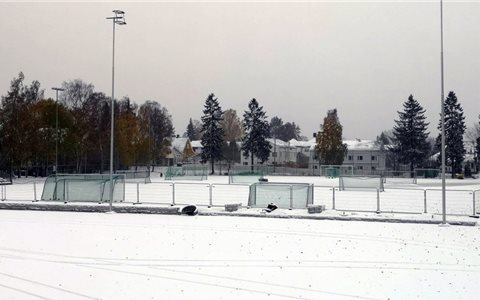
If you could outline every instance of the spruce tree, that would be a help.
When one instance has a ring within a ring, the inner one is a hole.
[[[196,139],[196,134],[192,119],[190,117],[189,122],[189,124],[187,126],[186,136],[192,141]]]
[[[244,112],[244,116],[243,125],[245,134],[242,140],[242,147],[243,155],[247,158],[250,154],[252,169],[253,171],[254,157],[255,155],[262,163],[269,158],[272,146],[270,144],[267,139],[270,135],[270,127],[266,114],[255,98],[253,98],[249,103],[248,110]]]
[[[218,100],[212,92],[207,98],[205,103],[203,113],[205,114],[201,117],[202,123],[202,129],[203,135],[201,141],[203,148],[201,156],[203,162],[210,161],[211,165],[211,174],[214,174],[214,162],[223,159],[222,149],[224,142],[224,132],[220,122],[223,120],[223,113],[219,104]]]
[[[347,152],[347,145],[342,143],[342,136],[343,128],[339,120],[336,109],[328,111],[321,129],[317,135],[316,156],[322,164],[331,165],[342,165],[345,156]]]
[[[396,125],[395,125],[393,130],[394,140],[394,152],[398,154],[399,161],[400,163],[410,165],[410,171],[413,172],[416,166],[421,166],[427,158],[430,150],[430,145],[427,140],[429,133],[427,131],[429,123],[426,122],[425,111],[418,101],[414,99],[411,94],[403,105],[404,111],[402,112],[398,111],[399,116],[399,120],[395,120]]]
[[[464,147],[463,136],[466,130],[465,119],[463,112],[463,109],[459,103],[454,91],[450,91],[445,101],[444,106],[445,117],[444,121],[445,131],[445,156],[446,164],[451,166],[452,170],[452,178],[456,177],[454,173],[461,172],[462,167],[461,166],[465,156],[466,151]],[[436,141],[438,148],[441,149],[441,131]],[[437,129],[441,130],[441,118]]]

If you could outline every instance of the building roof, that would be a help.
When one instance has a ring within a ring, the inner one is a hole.
[[[195,140],[191,141],[191,146],[194,148],[203,148],[202,143],[201,145],[201,140]]]
[[[289,144],[280,139],[276,139],[268,138],[267,141],[273,145],[274,144],[276,144],[276,146],[280,146],[287,147],[288,145]]]
[[[186,146],[189,139],[185,137],[186,138],[182,137],[183,138],[176,138],[172,139],[172,145],[173,149],[177,150],[178,151],[183,152]]]
[[[375,141],[371,140],[364,140],[357,139],[353,140],[346,140],[342,141],[347,145],[348,150],[381,150],[380,144]]]

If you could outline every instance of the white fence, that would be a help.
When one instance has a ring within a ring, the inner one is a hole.
[[[331,187],[314,185],[314,204],[324,205],[328,209],[347,211],[397,213],[421,213],[442,214],[442,191],[438,189],[392,188],[386,188],[384,192],[371,188],[340,191],[338,187]],[[208,206],[222,206],[226,204],[240,203],[243,207],[248,205],[249,184],[234,184],[191,182],[154,182],[150,184],[125,182],[125,198],[127,203],[144,204],[184,205],[189,204]],[[446,190],[447,215],[475,215],[480,213],[480,190]],[[8,185],[0,185],[0,201],[36,201],[40,199],[43,188],[43,182],[33,182],[19,183]]]

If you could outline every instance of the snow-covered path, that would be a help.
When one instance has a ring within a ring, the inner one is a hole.
[[[20,211],[0,211],[0,299],[299,299],[414,299],[478,299],[478,287],[480,283],[480,227],[453,226],[444,228],[434,225],[402,224],[225,217],[140,215]]]

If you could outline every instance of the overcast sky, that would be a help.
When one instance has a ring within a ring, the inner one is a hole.
[[[392,128],[403,103],[411,93],[426,108],[432,134],[436,135],[440,109],[440,28],[438,1],[407,2],[403,1],[331,1],[308,3],[238,3],[232,2],[186,3],[76,3],[68,2],[46,3],[0,3],[0,94],[5,96],[12,78],[23,70],[28,83],[35,79],[40,81],[47,97],[55,97],[51,87],[60,85],[62,81],[79,78],[95,85],[96,90],[111,95],[112,25],[107,19],[113,9],[125,10],[127,25],[116,28],[116,97],[128,96],[139,104],[147,100],[157,100],[170,111],[177,134],[184,133],[189,118],[199,119],[205,99],[211,91],[218,97],[223,109],[234,108],[241,115],[254,96],[270,117],[279,116],[285,121],[295,121],[301,128],[303,134],[309,137],[318,129],[328,109],[337,107],[345,138],[373,139],[383,130]],[[445,46],[445,91],[454,90],[464,109],[468,127],[475,122],[480,111],[480,1],[444,1]]]

